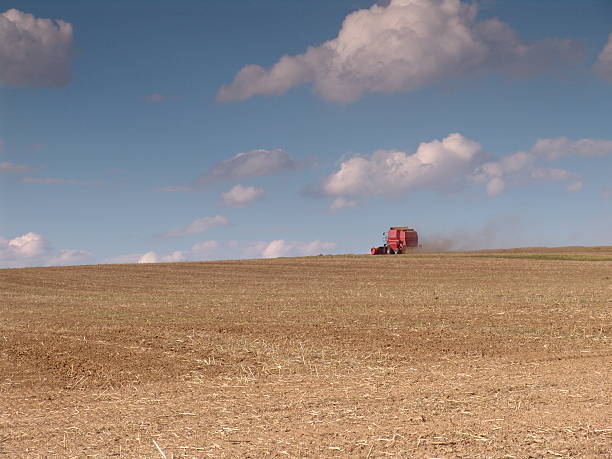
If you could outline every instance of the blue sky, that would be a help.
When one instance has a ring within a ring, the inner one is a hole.
[[[0,200],[0,267],[93,263],[170,261],[368,252],[390,225],[410,225],[417,229],[424,247],[452,249],[546,245],[612,245],[612,8],[609,0],[563,1],[484,1],[474,4],[456,0],[330,1],[162,1],[50,2],[22,0],[16,3],[0,1]]]

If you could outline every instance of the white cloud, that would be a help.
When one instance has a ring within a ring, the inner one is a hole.
[[[51,248],[49,243],[41,236],[32,232],[27,233],[27,234],[20,236],[8,241],[8,249],[12,250],[17,256],[27,258],[32,258],[41,256],[47,253]]]
[[[492,197],[498,195],[511,186],[519,186],[535,182],[572,182],[567,185],[568,191],[578,191],[583,185],[581,175],[559,168],[544,167],[539,163],[553,161],[568,155],[590,158],[612,155],[612,141],[597,139],[582,139],[573,141],[565,137],[550,139],[539,139],[530,150],[517,152],[496,160],[491,160],[491,156],[485,153],[479,143],[454,132],[441,140],[421,143],[415,153],[393,150],[379,150],[369,155],[356,155],[343,160],[336,171],[323,180],[319,190],[311,191],[313,195],[319,194],[337,197],[330,207],[330,211],[355,206],[354,201],[347,200],[349,196],[383,196],[394,197],[401,196],[408,192],[422,189],[435,190],[457,190],[471,183],[481,183],[485,185],[487,194]]]
[[[263,258],[273,258],[285,256],[289,253],[290,247],[284,240],[274,240],[268,244],[264,247],[261,254]]]
[[[80,250],[69,250],[65,249],[61,250],[57,253],[47,239],[36,233],[30,232],[10,240],[0,237],[0,267],[5,268],[11,268],[31,266],[48,266],[74,264],[81,264],[91,260],[91,253]]]
[[[612,33],[609,34],[608,40],[602,51],[598,57],[594,67],[595,73],[601,78],[610,82],[612,82]]]
[[[49,260],[48,265],[53,266],[57,266],[74,265],[83,264],[92,260],[92,255],[90,252],[82,250],[74,250],[62,249],[60,253]]]
[[[276,174],[285,171],[297,169],[301,164],[305,164],[293,158],[285,151],[281,149],[256,149],[250,151],[238,153],[227,159],[216,163],[210,171],[204,175],[200,176],[193,185],[189,186],[180,185],[176,186],[167,186],[159,188],[158,191],[167,192],[181,192],[198,191],[210,184],[223,181],[236,181],[249,178]]]
[[[206,184],[219,181],[228,180],[236,180],[274,174],[287,170],[295,169],[298,165],[298,161],[294,159],[285,151],[281,149],[274,149],[270,150],[262,149],[258,149],[239,153],[227,159],[216,164],[210,172],[198,179],[198,184]]]
[[[148,263],[156,263],[179,262],[186,260],[186,256],[185,252],[179,251],[175,251],[165,256],[159,256],[155,251],[151,251],[144,254],[138,259],[137,263],[141,264]]]
[[[612,140],[594,139],[586,138],[573,141],[564,136],[558,138],[554,138],[538,139],[530,151],[536,155],[545,157],[550,160],[554,160],[564,156],[600,157],[612,155]]]
[[[132,253],[128,254],[120,255],[108,258],[103,260],[103,263],[114,264],[125,264],[138,263],[141,258],[145,255],[141,253]]]
[[[59,19],[55,20],[37,18],[30,14],[13,9],[0,14],[0,84],[17,87],[26,86],[58,87],[66,85],[70,81],[73,52],[72,46],[73,38],[72,25]]]
[[[574,179],[579,178],[579,175],[569,171],[561,169],[555,168],[532,168],[529,172],[529,176],[533,179],[543,181],[561,181]]]
[[[230,248],[238,252],[238,258],[260,258],[264,249],[268,246],[269,242],[263,241],[249,243],[245,243],[241,241],[229,241],[227,245]]]
[[[454,133],[441,140],[421,143],[414,154],[393,150],[377,150],[369,156],[354,156],[342,162],[338,170],[326,179],[323,184],[323,190],[325,194],[334,196],[377,195],[397,196],[406,191],[427,188],[444,188],[456,185],[471,173],[480,160],[482,148],[479,143],[464,137],[460,134]]]
[[[533,182],[552,181],[560,181],[575,180],[579,178],[578,175],[566,170],[555,168],[544,168],[535,166],[538,156],[534,153],[520,151],[496,161],[486,163],[476,168],[471,178],[478,183],[486,183],[487,196],[496,196],[506,189],[508,184],[517,185]],[[569,191],[577,191],[572,189],[568,187]]]
[[[281,240],[252,242],[238,241],[229,241],[222,246],[218,241],[210,240],[194,244],[189,250],[181,251],[175,251],[165,255],[154,251],[122,255],[104,260],[107,263],[158,263],[184,261],[198,261],[216,259],[272,258],[279,257],[307,256],[328,253],[336,247],[336,243],[316,240],[306,242]]]
[[[496,19],[476,21],[477,9],[474,3],[466,4],[458,0],[392,0],[385,6],[375,5],[368,9],[357,10],[345,18],[337,37],[317,47],[309,47],[305,53],[293,56],[284,56],[268,70],[256,65],[247,65],[240,70],[232,83],[221,87],[216,97],[221,102],[246,99],[256,95],[279,95],[303,83],[313,83],[314,90],[327,100],[344,103],[358,99],[366,92],[391,92],[415,90],[439,81],[483,72],[532,73],[568,64],[579,56],[578,46],[572,41],[553,38],[534,43],[523,43],[510,27]]]
[[[21,173],[31,171],[34,169],[31,167],[26,165],[22,165],[9,162],[3,162],[1,163],[0,164],[0,171],[6,172],[17,173]]]
[[[150,251],[145,253],[136,253],[117,256],[105,260],[105,262],[121,264],[126,263],[163,263],[189,261],[200,261],[208,258],[218,250],[219,244],[217,241],[211,240],[194,244],[189,251],[174,251],[165,255],[161,255],[154,251]]]
[[[542,159],[554,161],[567,156],[571,156],[587,158],[594,158],[612,155],[612,140],[586,138],[573,141],[566,137],[538,139],[532,148],[526,152],[521,151],[493,162],[488,162],[477,168],[472,178],[477,182],[486,182],[488,196],[495,196],[504,190],[508,181],[517,184],[533,181],[574,181],[567,185],[567,191],[576,192],[582,188],[583,183],[578,174],[562,169],[537,167],[537,162]]]
[[[326,242],[318,240],[314,240],[309,242],[303,243],[296,243],[295,242],[296,246],[295,250],[302,255],[307,256],[328,253],[335,248],[337,244],[334,242]]]
[[[349,200],[341,196],[340,196],[333,201],[330,206],[329,209],[330,212],[336,212],[342,209],[349,208],[351,208],[357,206],[357,202],[355,201]]]
[[[506,186],[505,182],[501,177],[497,177],[497,176],[490,179],[486,185],[486,189],[487,195],[492,196],[496,196],[500,194],[504,190]]]
[[[155,251],[151,251],[144,254],[139,258],[138,262],[139,264],[144,263],[159,263],[159,258]]]
[[[175,251],[165,256],[161,257],[161,261],[164,262],[175,262],[186,261],[187,259],[187,255],[185,252],[181,251]]]
[[[233,207],[242,207],[251,203],[265,192],[262,188],[252,187],[245,187],[239,184],[237,184],[227,192],[222,194],[223,203],[228,206]]]
[[[309,242],[291,242],[283,240],[275,240],[268,243],[257,243],[256,245],[258,250],[261,250],[260,256],[263,258],[272,258],[292,256],[304,256],[315,255],[323,253],[328,253],[336,247],[336,244],[332,242],[323,242],[318,240],[314,240]]]
[[[184,227],[175,228],[161,234],[161,237],[176,237],[199,233],[216,226],[226,226],[230,223],[228,217],[218,215],[213,217],[204,217],[196,220]]]

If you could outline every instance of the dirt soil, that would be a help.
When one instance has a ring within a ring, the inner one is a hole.
[[[497,252],[371,256],[329,256],[243,261],[16,269],[0,270],[0,457],[309,457],[612,457],[612,247],[591,248],[531,249]]]

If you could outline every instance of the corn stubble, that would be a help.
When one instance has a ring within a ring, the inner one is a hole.
[[[244,456],[465,457],[603,457],[612,455],[611,377],[612,247],[500,252],[402,255],[394,256],[333,256],[286,259],[143,265],[118,265],[0,270],[0,454],[9,457],[233,457]]]

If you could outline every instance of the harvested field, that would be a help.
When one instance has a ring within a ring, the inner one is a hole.
[[[0,457],[258,457],[262,456],[447,457],[612,457],[612,347],[612,247],[543,249],[393,256],[332,256],[284,259],[143,265],[115,265],[0,270]]]

